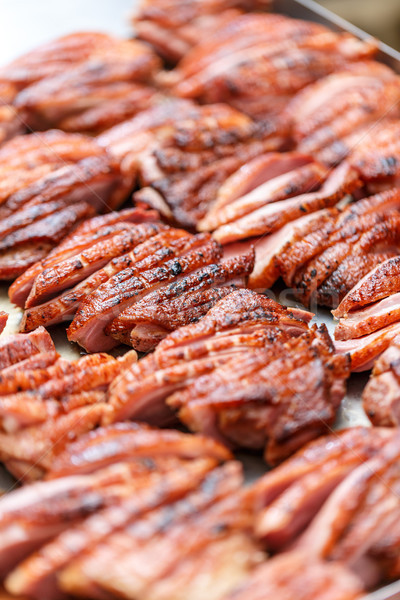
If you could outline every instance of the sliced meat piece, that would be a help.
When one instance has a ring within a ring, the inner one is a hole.
[[[49,352],[55,354],[55,346],[48,332],[42,326],[29,334],[16,334],[1,338],[0,343],[0,372],[5,369],[36,354]]]
[[[201,431],[240,447],[260,448],[266,444],[265,456],[268,463],[275,464],[290,454],[307,441],[321,434],[329,423],[333,422],[337,408],[345,392],[345,382],[349,374],[348,361],[343,357],[334,357],[327,332],[311,330],[308,334],[288,341],[280,346],[276,344],[269,349],[234,354],[223,366],[191,382],[184,390],[169,397],[166,403],[179,410],[179,418],[194,431]]]
[[[214,238],[224,244],[258,235],[264,235],[272,233],[286,224],[308,213],[317,211],[335,204],[347,194],[352,192],[359,187],[358,175],[345,164],[336,169],[328,178],[319,191],[313,192],[266,205],[239,219],[217,229],[214,233]]]
[[[159,267],[143,271],[134,266],[124,270],[112,277],[84,300],[68,330],[68,340],[77,342],[89,351],[98,348],[108,349],[117,345],[116,340],[106,335],[105,330],[111,321],[125,308],[133,304],[150,292],[168,283],[172,283],[187,274],[207,265],[212,264],[220,258],[222,251],[218,243],[213,241],[208,234],[201,234],[191,237],[186,246],[176,257],[169,260]],[[101,313],[101,320],[97,318]]]
[[[325,170],[312,160],[309,156],[296,153],[270,153],[254,159],[242,167],[228,179],[219,191],[216,201],[208,212],[205,218],[199,223],[198,228],[202,230],[213,230],[220,226],[243,216],[265,204],[301,194],[306,192],[313,191],[313,187],[319,187],[325,177]]]
[[[351,370],[357,372],[371,369],[375,361],[389,345],[394,338],[400,333],[400,323],[396,322],[379,330],[364,336],[358,338],[341,341],[335,341],[335,348],[338,353],[343,354],[349,354],[351,361]]]
[[[358,143],[366,134],[365,129],[368,124],[375,126],[380,119],[399,117],[398,102],[400,95],[400,79],[391,69],[378,62],[361,61],[348,64],[345,68],[323,78],[309,86],[294,98],[285,111],[285,117],[291,119],[293,124],[293,134],[299,151],[311,153],[326,164],[333,165],[340,163],[353,149],[356,144],[357,130],[359,130]]]
[[[333,313],[336,318],[347,316],[351,311],[358,310],[367,305],[387,297],[400,291],[400,257],[393,257],[383,263],[376,266],[371,272],[367,273],[347,295]]]
[[[216,368],[227,361],[233,352],[253,347],[260,348],[278,339],[286,340],[292,335],[296,336],[306,331],[311,314],[304,311],[290,310],[265,297],[248,290],[237,290],[221,300],[201,319],[197,323],[183,327],[168,335],[159,345],[154,353],[139,361],[135,367],[124,372],[113,384],[110,390],[110,402],[114,407],[116,420],[134,416],[157,423],[170,419],[174,416],[165,404],[165,397],[187,385],[195,378]]]
[[[114,226],[116,231],[110,233],[105,239],[93,244],[82,252],[64,260],[51,267],[47,267],[36,277],[26,303],[27,309],[50,298],[85,279],[104,266],[110,260],[131,251],[134,247],[162,231],[165,226],[151,223],[134,224],[128,223],[119,223]]]
[[[268,514],[268,506],[282,495],[282,493],[301,482],[302,477],[312,475],[315,469],[318,473],[325,463],[338,461],[341,457],[345,463],[359,453],[363,454],[374,448],[379,449],[391,434],[390,430],[364,427],[351,427],[319,438],[309,443],[290,458],[262,477],[249,488],[249,494],[257,512],[262,510],[258,520],[258,533],[263,536],[263,516],[265,507],[265,514]]]
[[[400,320],[400,293],[396,293],[375,303],[360,309],[352,311],[340,319],[335,329],[335,340],[344,341],[361,337],[377,331]]]
[[[200,460],[180,462],[164,472],[160,469],[152,470],[152,466],[148,467],[142,462],[141,467],[142,473],[135,474],[131,464],[128,473],[132,470],[132,484],[135,488],[135,493],[131,494],[131,486],[127,486],[128,498],[123,498],[118,502],[89,516],[82,522],[68,528],[25,560],[7,579],[7,588],[15,594],[25,594],[40,599],[45,598],[59,598],[60,592],[56,577],[60,571],[88,549],[93,547],[113,532],[123,528],[128,522],[141,517],[149,511],[183,498],[200,484],[208,473],[217,464],[211,460]],[[124,463],[121,468],[126,469]],[[107,475],[107,468],[103,473]]]
[[[202,102],[226,102],[259,119],[267,119],[280,112],[290,98],[305,86],[334,71],[347,63],[371,56],[374,52],[374,43],[360,42],[347,34],[339,34],[329,31],[319,24],[290,19],[280,15],[250,14],[238,17],[196,46],[187,54],[172,74],[163,78],[172,88],[174,95],[196,99]]]
[[[255,569],[249,579],[242,584],[238,589],[223,600],[263,600],[267,598],[281,598],[287,600],[338,600],[358,600],[364,597],[364,588],[361,582],[353,573],[340,563],[320,561],[309,557],[307,551],[285,553],[280,556],[274,557]]]
[[[123,461],[133,461],[141,458],[174,456],[192,460],[203,457],[212,458],[220,462],[227,460],[231,457],[230,452],[223,446],[207,437],[187,434],[174,430],[157,430],[135,423],[117,423],[96,430],[86,435],[81,436],[79,440],[69,445],[63,453],[59,454],[52,464],[49,477],[62,477],[72,474],[81,474],[90,473],[111,464]]]
[[[372,375],[365,388],[362,395],[364,408],[369,418],[374,425],[379,425],[393,427],[397,427],[400,419],[400,390],[399,383],[400,373],[397,366],[400,357],[399,346],[399,338],[396,337],[375,363]]]
[[[214,293],[215,303],[211,302],[212,297],[210,287],[215,286],[221,286],[230,282],[238,281],[238,287],[244,287],[246,280],[254,265],[254,255],[252,253],[234,259],[230,259],[202,268],[179,281],[176,285],[163,288],[147,295],[144,299],[123,311],[112,323],[109,329],[110,334],[120,340],[132,344],[136,350],[147,351],[154,349],[154,341],[148,340],[146,331],[148,327],[155,336],[155,340],[159,341],[171,331],[177,328],[174,324],[174,320],[182,326],[187,325],[194,322],[206,314],[219,299],[220,293]],[[155,323],[146,317],[146,313],[162,310],[163,304],[168,314],[164,313],[167,323],[163,329],[157,328],[157,315]],[[196,301],[194,294],[204,293],[208,289],[210,293],[203,296],[197,296],[196,310],[192,309],[191,301]],[[174,313],[174,309],[180,309],[182,303],[187,306],[186,312]],[[182,300],[175,306],[172,301],[176,298]],[[160,332],[158,337],[156,331]]]
[[[35,279],[45,268],[53,267],[58,264],[61,260],[72,257],[95,243],[98,238],[109,235],[113,225],[124,222],[131,223],[153,222],[158,220],[158,216],[155,211],[145,210],[139,206],[131,209],[127,209],[98,216],[85,220],[74,232],[69,235],[55,248],[54,248],[44,260],[35,264],[21,275],[9,288],[9,297],[12,302],[23,309],[26,301]]]
[[[26,115],[29,126],[38,129],[44,129],[54,126],[62,127],[63,121],[69,117],[99,106],[103,102],[120,96],[122,87],[125,93],[132,88],[128,84],[132,82],[148,81],[159,67],[160,61],[149,47],[134,40],[125,40],[98,33],[99,34],[77,34],[80,38],[78,45],[85,45],[84,35],[89,43],[80,57],[77,52],[52,70],[26,83],[15,99],[15,106]],[[71,36],[54,41],[53,48],[58,47],[64,54],[66,47],[74,43]],[[31,67],[29,59],[22,57],[18,60],[21,64],[28,63],[26,70],[28,74]],[[42,57],[50,52],[50,47],[42,47],[37,54]]]
[[[39,325],[50,325],[72,319],[84,299],[91,293],[117,273],[135,264],[140,269],[154,268],[164,263],[185,246],[191,235],[182,230],[173,229],[161,230],[161,234],[156,234],[157,228],[154,236],[135,246],[131,252],[115,258],[100,269],[71,289],[66,291],[54,299],[25,311],[20,326],[21,330],[28,331]]]

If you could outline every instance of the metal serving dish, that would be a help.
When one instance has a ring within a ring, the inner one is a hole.
[[[126,34],[125,20],[127,11],[131,10],[139,0],[116,0],[113,4],[114,11],[105,11],[103,19],[96,0],[86,0],[82,19],[82,5],[80,0],[71,0],[69,18],[65,24],[58,23],[62,30],[49,36],[47,22],[42,22],[43,41],[74,30],[87,29],[87,15],[94,10],[96,17],[91,24],[90,29],[100,29],[119,35]],[[336,31],[347,31],[361,39],[371,38],[370,35],[311,0],[272,0],[272,10],[292,17],[318,22]],[[368,379],[369,373],[352,374],[349,382],[348,391],[341,408],[336,425],[337,429],[358,425],[371,425],[361,406],[361,393]],[[0,285],[0,309],[9,313],[10,316],[3,336],[17,331],[22,311],[10,304],[7,293],[8,285]],[[63,325],[51,330],[58,352],[63,356],[70,359],[77,358],[81,353],[77,345],[68,342]],[[242,453],[237,457],[242,460],[248,481],[252,481],[265,472],[266,468],[262,460],[249,454]],[[380,41],[377,59],[391,67],[400,74],[400,53]],[[364,600],[400,600],[400,580],[367,595]],[[318,323],[325,323],[332,334],[334,327],[334,322],[329,310],[319,309],[314,321]],[[12,489],[14,480],[0,467],[0,493]],[[272,296],[278,301],[288,304],[286,293],[282,294],[279,287],[275,287]],[[42,8],[48,8],[53,15],[56,11],[52,0],[41,0]],[[9,10],[13,1],[9,0]],[[14,5],[11,10],[16,11]],[[25,3],[29,6],[29,0]]]

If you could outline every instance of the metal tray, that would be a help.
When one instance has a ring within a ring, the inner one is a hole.
[[[39,40],[35,22],[35,37],[29,38],[30,21],[22,21],[22,34],[26,33],[29,41],[23,36],[25,46],[19,50],[15,45],[15,54],[24,52],[32,40],[31,46],[69,32],[85,29],[98,29],[121,35],[126,34],[127,30],[125,21],[127,12],[131,12],[138,0],[115,0],[104,3],[106,9],[102,15],[103,8],[98,6],[97,0],[86,0],[83,13],[81,0],[70,0],[67,19],[59,10],[59,5],[51,0],[40,0],[39,4],[45,14],[50,14],[49,22],[45,19],[38,23],[42,36]],[[318,4],[312,0],[272,0],[273,11],[297,18],[304,19],[321,23],[336,31],[348,31],[362,40],[371,36]],[[368,373],[352,375],[349,382],[347,394],[343,402],[336,424],[337,429],[358,425],[371,425],[361,406],[361,393],[368,378]],[[0,285],[0,309],[8,312],[10,316],[3,335],[17,332],[22,311],[9,303],[7,292],[9,285]],[[57,349],[63,357],[73,359],[79,357],[81,353],[78,346],[68,342],[63,325],[50,329]],[[266,468],[263,461],[249,454],[242,453],[238,456],[243,462],[248,481],[252,481],[265,472]],[[400,74],[400,53],[380,41],[377,59],[387,64]],[[365,600],[400,600],[400,580],[367,595]],[[319,309],[314,321],[318,323],[325,323],[332,334],[335,326],[330,311]],[[0,470],[0,493],[13,487],[13,481],[5,472]],[[12,0],[6,0],[5,5],[9,13],[21,14],[21,5],[18,9]],[[273,289],[275,299],[287,304],[279,288]],[[48,23],[55,19],[57,24],[49,30]],[[30,0],[22,0],[29,13]],[[95,15],[88,28],[88,14]],[[18,26],[20,31],[21,21]]]

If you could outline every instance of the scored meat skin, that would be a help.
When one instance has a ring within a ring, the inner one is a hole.
[[[22,117],[24,123],[31,129],[48,129],[53,126],[68,131],[87,131],[93,134],[128,118],[152,103],[155,90],[142,84],[150,81],[160,66],[160,61],[150,48],[136,41],[119,39],[103,33],[82,32],[64,36],[37,48],[28,55],[23,55],[0,70],[0,80],[15,88],[11,96],[13,110]]]
[[[254,570],[248,581],[244,582],[237,590],[223,600],[263,600],[267,598],[285,598],[285,600],[335,600],[356,600],[362,598],[364,589],[360,580],[349,570],[339,563],[309,559],[304,553],[289,552],[271,559]]]
[[[360,42],[347,34],[336,34],[317,24],[288,18],[280,15],[247,14],[238,17],[189,51],[176,69],[162,79],[172,90],[175,95],[196,99],[202,102],[226,102],[257,119],[267,119],[274,115],[279,114],[293,95],[307,85],[347,64],[373,55],[375,51],[375,42]],[[284,70],[284,79],[277,75]]]
[[[155,211],[145,210],[139,207],[129,209],[125,209],[120,211],[97,216],[86,220],[47,255],[45,259],[33,265],[11,284],[8,294],[11,301],[18,306],[23,308],[32,288],[35,278],[41,274],[44,269],[57,265],[60,260],[68,258],[75,255],[94,244],[98,237],[108,235],[107,228],[121,222],[134,223],[139,223],[154,222],[158,220],[158,216]]]
[[[286,131],[282,128],[279,132],[274,126],[257,124],[240,112],[222,104],[207,106],[198,106],[189,101],[171,98],[154,106],[99,136],[98,141],[113,156],[119,161],[124,172],[131,177],[137,170],[142,189],[133,196],[136,200],[147,203],[158,210],[171,222],[193,230],[216,197],[221,183],[241,166],[258,155],[279,149],[285,142]]]
[[[400,78],[389,68],[381,63],[370,61],[359,61],[347,65],[344,69],[322,78],[298,93],[284,111],[284,117],[293,122],[293,136],[300,152],[310,153],[323,163],[332,166],[338,164],[346,158],[366,137],[368,141],[368,126],[374,128],[381,119],[398,118],[399,114],[398,102],[400,97]],[[369,132],[374,137],[375,133]]]
[[[5,144],[0,152],[0,172],[3,176],[0,192],[0,279],[14,279],[32,265],[41,260],[71,231],[84,220],[99,212],[105,212],[117,207],[125,197],[131,183],[121,172],[119,166],[95,140],[78,134],[69,134],[51,130],[43,133],[19,136]]]
[[[106,335],[105,329],[118,314],[125,308],[141,299],[152,290],[156,289],[200,268],[214,263],[219,259],[222,253],[221,248],[218,243],[211,239],[208,233],[190,237],[185,247],[172,258],[159,266],[142,271],[140,263],[119,272],[86,297],[80,306],[73,321],[68,329],[68,339],[77,342],[89,351],[98,348],[109,349],[117,345],[117,341]]]
[[[157,332],[157,315],[154,320],[149,317],[148,311],[153,309],[156,313],[164,306],[168,312],[165,316],[166,327],[164,333],[160,330],[161,339],[170,332],[182,325],[194,322],[207,313],[208,311],[222,295],[218,290],[224,289],[229,283],[233,281],[233,290],[237,287],[244,287],[246,280],[254,265],[254,257],[252,253],[233,259],[228,259],[201,269],[177,281],[175,285],[163,288],[147,295],[140,301],[124,310],[113,321],[109,327],[110,334],[117,339],[131,343],[136,350],[147,351],[154,349],[156,341],[160,341],[160,337],[156,335],[154,340],[148,339],[146,332],[147,327],[153,332]],[[186,305],[186,311],[174,314],[174,310],[179,310]],[[211,289],[215,286],[225,286],[220,288]],[[195,310],[192,301],[197,302]],[[213,294],[216,299],[212,301]],[[142,329],[139,327],[142,321]],[[202,293],[206,296],[198,295]],[[175,298],[177,302],[173,304]]]
[[[210,35],[214,31],[218,30],[232,19],[241,14],[242,10],[250,11],[257,10],[267,10],[270,5],[270,0],[212,0],[204,2],[175,0],[159,0],[151,3],[145,0],[141,2],[137,12],[133,16],[132,21],[137,37],[151,45],[156,51],[163,58],[170,64],[175,64],[202,38],[202,34]]]

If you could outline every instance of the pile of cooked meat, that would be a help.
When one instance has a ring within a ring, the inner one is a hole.
[[[8,297],[22,312],[17,333],[6,313],[0,311],[0,462],[16,482],[0,500],[0,587],[13,597],[52,600],[64,598],[158,600],[360,600],[366,592],[400,577],[400,373],[400,75],[376,59],[378,43],[273,12],[271,0],[143,0],[133,20],[134,38],[125,39],[94,32],[73,33],[42,46],[0,68],[0,279],[9,282]],[[372,426],[337,430],[350,372],[372,369],[362,400]],[[250,484],[235,451],[263,455],[269,471]],[[82,353],[75,361],[60,356],[53,331],[56,326]],[[326,327],[311,323],[320,306],[329,307],[337,321],[333,342]],[[276,302],[283,283],[288,305]]]

